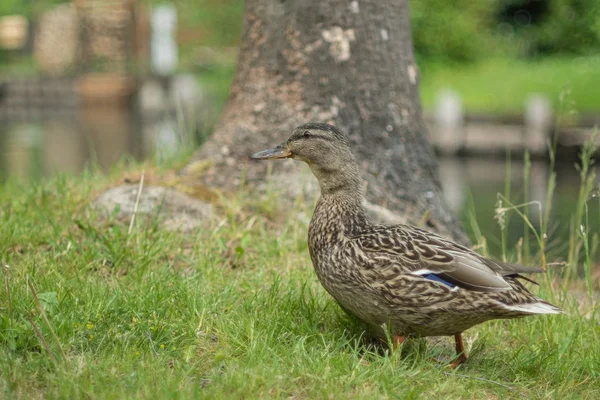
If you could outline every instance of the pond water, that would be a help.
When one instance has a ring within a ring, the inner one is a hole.
[[[143,124],[130,113],[117,112],[112,108],[104,112],[101,108],[76,120],[49,121],[36,123],[11,123],[0,125],[0,179],[13,175],[23,180],[39,178],[55,172],[78,173],[93,159],[102,169],[108,169],[124,156],[128,155],[138,160],[174,153],[181,142],[182,130],[175,119],[163,118],[157,122]],[[492,254],[499,255],[501,230],[495,218],[497,194],[504,192],[507,171],[506,160],[497,158],[471,158],[443,157],[439,160],[444,193],[452,208],[460,217],[468,231],[471,230],[469,215],[473,214]],[[578,172],[572,163],[562,163],[557,166],[557,188],[553,203],[553,215],[548,238],[551,259],[567,257],[570,219],[575,207],[580,182]],[[547,160],[537,160],[532,163],[529,191],[531,200],[545,202],[549,174]],[[510,165],[511,198],[515,204],[521,203],[523,191],[523,161],[513,160]],[[513,248],[523,234],[523,220],[512,212],[508,227],[508,249]],[[594,233],[600,230],[600,217],[598,199],[590,203],[589,227]],[[534,225],[539,219],[539,207],[532,205],[529,209]]]
[[[177,151],[183,134],[176,119],[162,118],[159,122],[143,123],[128,112],[120,112],[114,109],[96,109],[80,120],[63,120],[32,122],[15,122],[5,123],[0,126],[0,180],[12,175],[22,179],[35,179],[54,173],[78,173],[88,164],[93,161],[105,171],[125,156],[130,156],[139,161],[153,155],[167,156]]]
[[[452,208],[459,217],[468,232],[473,232],[472,221],[476,221],[491,253],[498,257],[501,253],[501,229],[496,213],[499,198],[498,194],[504,194],[509,171],[510,199],[513,204],[518,205],[522,203],[524,198],[524,162],[520,160],[512,160],[508,172],[506,160],[494,158],[441,158],[439,162],[442,182],[446,198]],[[569,248],[569,240],[571,233],[571,218],[575,212],[580,186],[580,177],[575,163],[563,162],[556,165],[556,187],[551,205],[551,215],[547,233],[548,260],[566,259]],[[537,202],[527,207],[532,226],[539,230],[540,216],[546,211],[545,206],[550,172],[547,160],[537,160],[532,162],[528,188],[530,202]],[[524,221],[515,211],[507,212],[507,248],[513,250],[524,234]],[[590,236],[600,231],[600,203],[598,198],[588,199],[588,219]],[[530,235],[531,249],[537,249],[534,238]]]

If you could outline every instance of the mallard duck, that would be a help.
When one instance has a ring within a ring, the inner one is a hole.
[[[323,286],[345,311],[364,321],[375,335],[383,339],[391,337],[396,348],[408,337],[443,336],[454,336],[457,356],[451,364],[454,369],[467,360],[461,333],[473,326],[492,319],[506,319],[541,314],[557,314],[562,312],[559,308],[533,295],[518,279],[527,279],[519,274],[543,272],[541,268],[510,264],[485,258],[468,248],[428,231],[407,225],[382,226],[372,223],[364,210],[361,177],[355,157],[344,134],[332,125],[309,123],[297,127],[286,141],[271,149],[255,153],[251,158],[259,160],[290,158],[306,162],[319,182],[321,193],[308,229],[308,239],[310,255],[316,273]]]

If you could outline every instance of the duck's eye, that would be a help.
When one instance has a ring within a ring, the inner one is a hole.
[[[310,131],[304,131],[303,136],[304,138],[308,138],[312,136],[312,135]]]

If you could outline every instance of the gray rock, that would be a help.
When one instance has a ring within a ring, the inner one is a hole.
[[[261,182],[257,185],[257,191],[264,194],[268,186],[277,192],[278,197],[286,207],[291,207],[298,198],[302,198],[305,203],[315,205],[320,193],[318,182],[306,165],[300,164],[292,160],[280,161],[280,164],[287,164],[287,168],[281,168],[277,171],[272,173],[269,178],[269,182],[265,181]],[[363,204],[370,219],[375,223],[388,225],[399,224],[408,222],[405,218],[384,207],[365,200]],[[312,215],[312,211],[310,215],[299,214],[298,217],[308,224]]]
[[[179,230],[187,232],[195,229],[205,224],[215,213],[212,204],[190,197],[174,189],[158,186],[143,186],[137,210],[137,216],[146,215],[154,215],[158,213],[161,223],[165,229],[174,230]],[[139,184],[125,184],[110,189],[100,195],[94,202],[95,206],[103,212],[110,213],[118,207],[117,218],[130,218],[134,212]]]

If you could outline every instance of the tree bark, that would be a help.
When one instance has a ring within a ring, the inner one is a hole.
[[[308,122],[327,122],[335,125],[349,135],[366,181],[367,199],[373,208],[383,207],[403,221],[415,224],[422,222],[430,229],[462,241],[466,239],[441,195],[436,159],[428,142],[421,109],[418,86],[418,69],[414,61],[407,0],[308,0],[302,1],[247,0],[237,69],[224,110],[211,138],[195,155],[183,172],[190,172],[198,162],[210,161],[210,167],[202,172],[201,179],[205,185],[233,190],[244,173],[245,182],[256,183],[265,179],[265,163],[248,163],[248,156],[254,152],[277,144],[286,139],[296,125]],[[289,174],[299,170],[299,165],[275,165],[272,172],[286,176],[276,182],[290,182]]]

